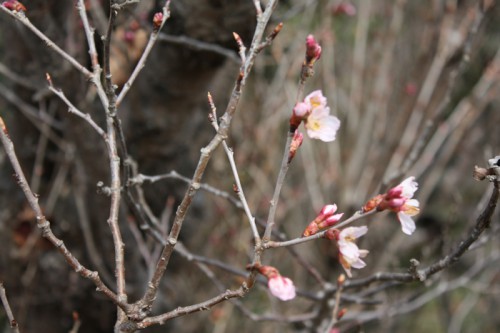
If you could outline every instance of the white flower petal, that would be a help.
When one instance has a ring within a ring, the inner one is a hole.
[[[366,265],[366,263],[362,260],[358,258],[359,259],[355,262],[351,263],[351,267],[353,268],[360,269],[365,267]]]
[[[398,217],[402,227],[402,231],[406,234],[410,235],[416,230],[416,226],[412,218],[408,215],[403,212],[398,212]]]
[[[327,103],[327,99],[323,95],[321,90],[315,90],[309,94],[305,97],[304,102],[310,105],[313,109],[318,107],[322,108],[326,107]]]
[[[418,184],[415,180],[415,177],[411,176],[402,181],[400,185],[403,189],[402,196],[406,198],[412,198],[414,194],[417,190],[418,188]]]

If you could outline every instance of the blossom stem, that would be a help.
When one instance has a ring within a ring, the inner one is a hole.
[[[269,242],[273,228],[275,224],[275,216],[280,194],[285,177],[289,167],[288,158],[290,147],[294,134],[293,132],[287,131],[287,137],[286,142],[283,154],[283,157],[279,174],[276,183],[274,193],[272,199],[270,203],[271,204],[268,215],[266,227],[263,237],[263,242],[265,243]]]
[[[339,229],[339,228],[349,224],[362,218],[373,214],[377,212],[376,209],[368,212],[364,213],[360,211],[355,212],[351,217],[344,221],[331,227],[326,229],[311,236],[305,237],[296,238],[288,241],[279,242],[273,241],[269,241],[263,244],[264,249],[273,248],[290,246],[300,244],[317,239],[323,238],[327,230],[334,228],[335,229]]]

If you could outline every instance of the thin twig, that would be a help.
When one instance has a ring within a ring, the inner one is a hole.
[[[63,256],[73,270],[85,278],[90,279],[96,286],[98,291],[102,292],[117,305],[124,309],[128,309],[128,304],[118,298],[116,294],[107,287],[100,278],[98,272],[92,271],[88,269],[79,262],[67,248],[62,240],[58,239],[52,232],[49,221],[46,219],[38,202],[38,198],[31,190],[25,177],[15,152],[13,143],[10,139],[3,119],[0,116],[0,137],[8,157],[14,170],[18,183],[26,198],[30,206],[35,213],[38,227],[42,230],[42,236],[52,243]]]
[[[185,36],[177,36],[161,33],[159,36],[159,40],[164,42],[181,45],[188,47],[194,50],[203,51],[207,51],[215,53],[223,56],[240,65],[241,60],[233,50],[222,47],[216,44],[204,42],[196,39]]]
[[[360,211],[356,212],[355,214],[346,220],[331,227],[315,234],[311,236],[297,238],[287,241],[280,242],[272,241],[266,242],[263,247],[266,248],[270,248],[283,247],[295,245],[318,239],[323,238],[326,232],[330,229],[339,229],[344,226],[354,222],[360,219],[368,216],[373,214],[377,212],[376,209],[368,212],[364,213]]]
[[[16,320],[14,316],[9,303],[8,300],[5,289],[2,282],[0,280],[0,299],[2,303],[9,321],[9,324],[12,329],[15,333],[20,333],[18,322]]]
[[[93,75],[89,70],[82,65],[73,57],[67,53],[58,46],[42,32],[35,27],[25,15],[23,11],[12,11],[8,9],[4,6],[0,6],[0,11],[4,12],[25,26],[30,30],[45,43],[48,47],[56,52],[75,67],[79,71],[86,77],[89,79],[92,79]]]
[[[228,146],[226,141],[224,140],[222,144],[230,164],[234,179],[236,184],[234,189],[238,196],[248,219],[251,227],[254,238],[255,244],[260,244],[261,239],[256,225],[255,218],[252,213],[250,209],[243,190],[240,179],[237,167],[234,158],[234,153]],[[211,117],[209,117],[212,125],[217,132],[219,128],[217,121],[217,117],[216,108],[212,98],[210,94],[208,94],[208,98],[211,110]]]
[[[269,1],[265,11],[258,21],[255,30],[254,36],[246,62],[242,65],[225,112],[221,119],[218,132],[213,138],[207,146],[201,149],[201,155],[190,184],[177,210],[172,226],[171,230],[167,239],[167,243],[163,250],[155,271],[145,294],[135,305],[141,310],[141,316],[145,317],[150,312],[162,277],[166,269],[180,233],[184,220],[189,209],[194,196],[200,188],[200,183],[206,168],[211,157],[216,148],[227,138],[232,118],[239,103],[242,89],[253,66],[257,53],[257,48],[261,41],[266,26],[270,18],[276,4],[277,0]],[[221,301],[226,297],[234,297],[243,295],[246,289],[246,283],[239,289],[227,295],[220,295],[208,302],[210,304],[215,304]],[[189,313],[189,311],[198,311],[206,305],[200,303],[199,305],[187,308],[181,313]],[[155,322],[159,323],[177,314],[177,312],[154,320]],[[255,279],[255,273],[252,273],[250,279]]]
[[[149,57],[150,53],[158,38],[159,33],[161,29],[167,20],[170,16],[170,11],[169,7],[170,1],[166,1],[166,3],[162,10],[163,12],[163,16],[162,21],[159,27],[153,31],[150,35],[149,40],[137,64],[132,73],[127,81],[124,85],[117,98],[116,103],[118,107],[121,103],[137,77],[145,65],[146,61]]]
[[[108,156],[110,165],[111,183],[111,198],[108,222],[112,235],[113,239],[115,258],[115,274],[117,286],[117,295],[120,301],[127,302],[124,260],[124,246],[118,222],[121,196],[120,159],[118,155],[116,140],[116,132],[115,127],[119,121],[116,116],[117,111],[116,96],[110,70],[110,47],[113,29],[117,14],[117,12],[113,7],[116,1],[111,1],[108,25],[106,36],[104,40],[103,56],[104,89],[107,101],[106,114],[106,121],[108,141]],[[120,308],[118,308],[118,316],[116,326],[117,327],[126,320],[126,313]]]

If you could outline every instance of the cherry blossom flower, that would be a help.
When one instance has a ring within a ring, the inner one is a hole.
[[[256,267],[260,273],[268,278],[268,288],[272,295],[283,301],[287,301],[292,299],[296,297],[296,292],[294,284],[292,280],[286,277],[281,276],[279,272],[275,267],[269,266],[260,266]]]
[[[363,207],[363,211],[366,212],[370,211],[376,208],[378,211],[389,210],[396,212],[404,233],[410,235],[416,230],[416,225],[411,217],[419,213],[419,201],[413,198],[414,194],[418,188],[418,183],[415,181],[415,177],[408,177],[398,185],[390,189],[384,194],[379,194],[367,202]]]
[[[335,140],[337,131],[340,127],[340,121],[337,117],[330,115],[330,109],[327,105],[327,100],[320,90],[316,90],[306,96],[303,102],[300,102],[295,105],[290,121],[290,131],[294,132],[304,120],[307,133],[310,138],[321,140],[325,142],[330,142]]]
[[[329,107],[322,107],[320,106],[313,109],[308,117],[307,117],[305,126],[306,126],[308,137],[321,140],[325,142],[330,142],[335,140],[337,131],[340,127],[340,121],[337,117],[330,115],[330,111]]]
[[[366,266],[366,263],[360,258],[364,258],[369,252],[368,250],[360,249],[358,247],[355,243],[356,239],[362,236],[366,233],[368,229],[365,225],[361,227],[349,227],[342,230],[338,233],[337,239],[337,243],[339,250],[339,260],[343,267],[349,277],[352,277],[351,268],[361,269]]]
[[[309,94],[305,97],[304,102],[309,108],[311,110],[318,107],[323,107],[323,108],[327,107],[327,100],[325,96],[324,97],[321,90],[315,90]]]
[[[330,227],[336,224],[342,217],[344,213],[335,214],[337,207],[336,203],[331,205],[325,205],[320,212],[316,218],[312,221],[309,224],[306,228],[303,233],[303,237],[311,236],[315,234],[322,229]]]
[[[415,180],[415,177],[408,177],[397,186],[391,189],[387,192],[386,197],[382,203],[386,203],[388,207],[387,208],[397,213],[400,222],[404,233],[410,235],[415,231],[416,227],[414,222],[411,217],[419,213],[419,203],[417,199],[412,199],[414,194],[418,188],[418,184]]]

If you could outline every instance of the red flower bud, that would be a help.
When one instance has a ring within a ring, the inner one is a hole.
[[[306,39],[306,63],[312,65],[316,60],[320,59],[321,55],[321,51],[322,49],[318,42],[315,39],[313,35],[308,35]]]
[[[154,14],[153,21],[153,26],[154,30],[158,30],[161,26],[163,21],[163,14],[162,12],[158,12]]]
[[[26,12],[27,10],[25,6],[21,3],[18,1],[13,0],[3,1],[2,6],[12,11],[21,12]]]

